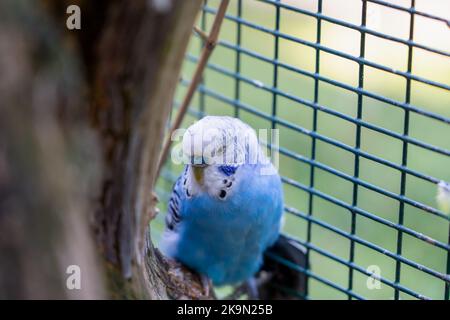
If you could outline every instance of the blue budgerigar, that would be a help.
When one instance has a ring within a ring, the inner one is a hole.
[[[264,251],[276,241],[279,235],[283,208],[283,197],[281,180],[276,170],[260,148],[255,131],[242,121],[233,117],[206,116],[188,128],[183,137],[182,152],[189,161],[184,170],[176,182],[168,206],[168,212],[166,218],[166,228],[161,243],[161,249],[167,255],[181,262],[200,274],[210,278],[215,285],[234,284],[247,280],[255,274],[261,265]]]

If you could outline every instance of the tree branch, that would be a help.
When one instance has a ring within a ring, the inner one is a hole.
[[[172,141],[171,140],[172,135],[176,129],[178,129],[190,104],[190,103],[199,83],[200,83],[203,72],[212,53],[216,45],[220,30],[229,2],[229,0],[222,0],[212,26],[209,36],[206,37],[206,34],[201,30],[194,28],[195,31],[205,40],[206,40],[192,79],[190,83],[186,94],[183,100],[177,115],[169,131],[168,136],[164,144],[158,166],[158,175],[159,175],[168,155]]]
[[[176,85],[187,45],[196,15],[201,5],[201,0],[189,1],[172,1],[172,8],[164,12],[149,6],[149,1],[137,0],[130,2],[116,2],[109,10],[104,30],[99,41],[98,56],[99,65],[95,71],[93,118],[95,126],[101,134],[104,148],[105,168],[100,206],[96,215],[98,240],[103,250],[111,276],[111,292],[121,297],[158,298],[166,298],[170,296],[171,278],[167,271],[169,265],[155,250],[147,237],[149,221],[155,216],[155,198],[151,194],[157,177],[157,164],[164,132],[164,126],[168,118]]]
[[[125,1],[43,0],[25,4],[21,1],[6,0],[0,2],[0,258],[0,298],[149,298],[153,299],[176,298],[206,298],[197,275],[175,262],[166,259],[152,246],[148,222],[155,216],[156,197],[152,193],[157,176],[157,167],[163,136],[184,56],[194,22],[202,0],[173,0],[160,7],[155,1],[141,0]],[[71,1],[80,6],[82,14],[81,30],[65,30],[65,8]],[[71,264],[81,265],[83,289],[71,291],[66,288],[66,267]],[[93,230],[89,229],[89,215],[93,211]]]

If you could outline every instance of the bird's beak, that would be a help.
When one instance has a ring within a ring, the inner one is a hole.
[[[204,168],[207,166],[204,164],[194,164],[196,165],[192,165],[194,177],[196,181],[199,185],[202,185],[203,183]]]

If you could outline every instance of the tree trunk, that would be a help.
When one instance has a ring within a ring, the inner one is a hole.
[[[0,277],[0,298],[196,298],[204,297],[198,279],[183,268],[177,273],[179,266],[165,260],[152,246],[148,226],[155,213],[155,198],[152,194],[164,131],[185,51],[201,0],[133,1],[5,1],[0,2]],[[66,30],[66,6],[73,3],[81,7],[81,30]],[[68,265],[78,265],[81,270],[81,290],[68,290],[66,286]]]

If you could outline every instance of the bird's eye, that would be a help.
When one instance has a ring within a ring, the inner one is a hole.
[[[224,197],[225,199],[226,194],[227,194],[225,190],[221,190],[219,196],[219,197],[223,199]]]

